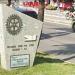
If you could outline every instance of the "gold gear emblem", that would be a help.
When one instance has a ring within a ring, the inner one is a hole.
[[[9,17],[8,18],[6,24],[7,31],[11,34],[14,35],[18,34],[21,30],[22,26],[23,26],[21,18],[17,15],[14,14]]]

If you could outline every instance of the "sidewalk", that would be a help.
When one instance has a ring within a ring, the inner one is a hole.
[[[49,22],[52,23],[50,22],[60,24],[71,25],[72,21],[70,20],[66,20],[65,13],[66,15],[66,11],[61,11],[63,12],[56,10],[45,10],[45,15],[44,20],[45,22]]]

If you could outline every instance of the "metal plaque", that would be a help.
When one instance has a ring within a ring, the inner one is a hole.
[[[11,62],[10,67],[14,67],[12,68],[16,67],[29,66],[29,55],[25,54],[27,55],[23,54],[25,55],[14,55],[10,57],[10,64]]]

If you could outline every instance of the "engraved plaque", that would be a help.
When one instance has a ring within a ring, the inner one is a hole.
[[[9,66],[14,67],[20,67],[25,66],[29,66],[29,55],[24,55],[26,54],[22,55],[14,55],[10,57],[10,61],[11,65]]]

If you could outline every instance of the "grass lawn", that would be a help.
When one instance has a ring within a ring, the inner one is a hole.
[[[24,68],[24,67],[19,69],[10,71],[6,71],[2,69],[1,68],[0,66],[0,75],[75,75],[75,65],[73,64],[64,63],[63,61],[56,59],[51,59],[51,56],[45,53],[38,53],[36,56],[34,64],[34,66],[30,68]]]

